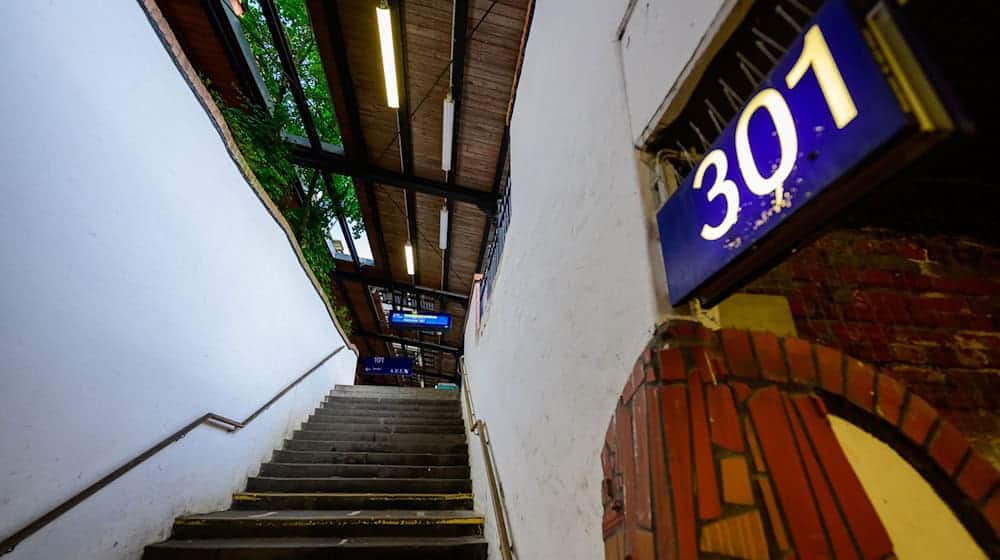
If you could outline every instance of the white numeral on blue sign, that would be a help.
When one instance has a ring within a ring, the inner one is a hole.
[[[774,196],[776,207],[783,198],[783,185],[793,172],[798,155],[798,138],[793,115],[783,95],[776,89],[768,88],[760,91],[747,103],[739,116],[735,131],[736,158],[741,176],[748,189],[757,196]],[[858,111],[820,28],[815,25],[806,32],[799,58],[785,77],[785,83],[790,88],[796,87],[808,69],[812,68],[837,128],[842,129],[858,116]],[[705,172],[711,167],[716,167],[715,180],[705,195],[710,203],[721,194],[727,207],[722,222],[714,226],[704,223],[700,234],[703,239],[713,241],[722,238],[737,222],[740,204],[738,185],[727,178],[729,160],[725,151],[717,149],[708,153],[698,165],[692,187],[696,190],[701,188]],[[767,110],[775,127],[780,149],[780,159],[770,176],[766,177],[761,173],[754,158],[749,136],[749,121],[758,109]]]

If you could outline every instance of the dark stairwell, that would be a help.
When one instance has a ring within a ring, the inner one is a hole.
[[[473,505],[466,438],[457,391],[363,386],[338,386],[316,411],[247,485],[246,491],[234,495],[231,510],[178,517],[170,540],[146,547],[144,559],[240,560],[245,559],[402,559],[481,560],[487,558],[482,516],[472,511]]]

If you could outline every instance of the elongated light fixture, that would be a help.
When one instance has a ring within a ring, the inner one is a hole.
[[[406,262],[407,273],[411,276],[415,275],[414,254],[412,245],[408,240],[404,247],[405,258]]]
[[[376,9],[379,35],[388,106],[395,109],[399,109],[399,96],[396,69],[391,14],[387,2],[383,1]]]
[[[443,205],[440,210],[439,231],[439,245],[440,249],[445,250],[447,249],[448,241],[448,224],[449,214],[447,205]]]
[[[454,101],[450,93],[448,93],[443,103],[442,137],[441,166],[444,171],[451,171],[451,167],[453,140],[454,116]]]

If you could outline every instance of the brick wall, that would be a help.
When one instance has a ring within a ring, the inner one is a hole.
[[[1000,468],[1000,312],[1000,248],[958,236],[903,234],[889,229],[865,228],[831,231],[746,288],[746,292],[787,296],[801,338],[839,349],[852,356],[877,366],[921,396],[948,418],[994,466]]]
[[[827,406],[887,441],[930,481],[988,554],[1000,552],[1000,477],[990,463],[977,454],[953,424],[939,416],[934,407],[889,375],[835,350],[799,339],[735,330],[710,331],[692,323],[679,322],[660,329],[634,367],[609,426],[601,456],[604,478],[602,493],[606,558],[618,560],[713,558],[834,557],[886,558],[893,553],[890,540],[826,420]]]

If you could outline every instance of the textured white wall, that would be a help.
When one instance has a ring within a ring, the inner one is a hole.
[[[599,451],[610,416],[631,366],[648,339],[660,314],[656,290],[664,283],[650,204],[641,190],[640,166],[632,146],[619,46],[614,34],[623,14],[625,2],[550,0],[537,2],[511,127],[512,216],[499,275],[495,284],[486,325],[478,338],[471,325],[466,332],[466,360],[477,413],[488,422],[511,517],[514,544],[522,560],[541,558],[603,559]],[[477,507],[487,511],[488,496],[481,469],[473,469]]]
[[[0,536],[4,537],[160,439],[209,410],[240,420],[343,342],[282,231],[235,166],[212,123],[168,55],[136,1],[102,3],[100,10],[85,2],[1,2],[0,66],[3,125],[0,129],[0,357]],[[347,348],[243,431],[231,435],[204,426],[105,489],[21,545],[10,558],[137,558],[144,543],[166,537],[175,514],[226,507],[229,496],[335,383],[352,383],[356,355]]]

